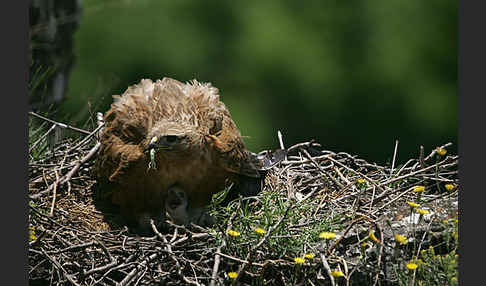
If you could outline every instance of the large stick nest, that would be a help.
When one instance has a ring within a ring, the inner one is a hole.
[[[246,200],[241,198],[220,209],[228,212],[219,216],[215,207],[217,225],[211,229],[194,226],[184,227],[169,224],[168,230],[160,231],[155,228],[153,237],[141,237],[134,235],[113,220],[114,215],[101,209],[97,200],[96,181],[90,173],[99,145],[97,138],[98,129],[57,143],[50,149],[34,156],[42,141],[49,136],[44,134],[30,146],[29,179],[29,221],[30,239],[28,260],[30,281],[54,285],[172,285],[187,284],[204,285],[229,283],[228,272],[236,272],[238,281],[247,285],[257,281],[280,285],[301,282],[328,286],[336,282],[329,273],[338,266],[351,280],[363,285],[376,283],[380,279],[396,284],[396,278],[385,268],[396,261],[389,249],[394,247],[393,233],[412,233],[410,226],[414,225],[412,241],[422,249],[442,244],[437,239],[445,228],[438,222],[457,217],[458,170],[458,155],[440,156],[435,149],[429,155],[411,159],[399,166],[380,166],[343,152],[336,153],[322,148],[319,144],[312,142],[301,143],[286,149],[287,157],[267,171],[262,190],[258,196]],[[303,244],[307,250],[317,253],[316,257],[302,265],[296,265],[291,245],[285,250],[278,248],[285,246],[272,244],[273,239],[299,240],[307,232],[326,230],[315,226],[324,223],[337,233],[337,239],[330,241],[310,240]],[[264,235],[251,234],[251,228],[244,215],[261,216],[269,201],[274,205],[281,204],[284,211],[272,219]],[[422,208],[429,210],[429,214],[421,216],[412,212],[406,201],[416,201],[418,194],[413,191],[417,185],[424,186],[426,191],[420,194]],[[382,243],[369,244],[366,259],[360,256],[363,241],[367,241],[371,230]],[[401,257],[411,257],[417,254],[415,248],[405,246],[400,248]],[[242,234],[237,239],[227,234],[229,229],[238,229]],[[53,127],[46,132],[67,126],[49,120]],[[454,190],[445,190],[444,184],[454,184]],[[418,225],[410,222],[418,219],[426,223]],[[440,146],[445,149],[452,144]],[[298,270],[306,275],[298,275]]]

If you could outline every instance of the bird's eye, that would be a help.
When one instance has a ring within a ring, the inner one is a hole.
[[[165,135],[166,142],[169,143],[174,143],[178,140],[178,136],[174,135],[167,135],[166,137]]]

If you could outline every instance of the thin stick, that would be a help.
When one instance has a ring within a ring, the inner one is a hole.
[[[434,220],[432,217],[429,223],[428,222],[427,228],[424,232],[422,236],[421,240],[417,249],[416,256],[418,257],[420,253],[421,247],[426,236],[430,230],[430,225],[431,227],[432,222],[434,222]],[[414,271],[412,276],[412,280],[411,285],[415,285],[414,284],[415,279],[416,271]]]
[[[378,270],[376,274],[374,284],[372,285],[376,286],[377,285],[380,272],[380,267],[382,258],[384,243],[384,239],[383,232],[381,228],[377,223],[376,226],[380,232],[380,239],[381,237],[379,253],[378,258],[378,263],[377,268]]]
[[[220,252],[221,254],[221,249],[226,246],[226,242],[224,239],[223,242],[218,247],[216,251],[212,272],[210,286],[215,286],[216,284],[217,279],[217,275],[221,258],[219,257],[221,257]]]
[[[285,148],[283,142],[282,134],[280,130],[279,129],[277,133],[280,146],[281,149],[284,150],[285,150]]]
[[[57,122],[48,118],[42,116],[38,114],[31,111],[27,113],[28,114],[39,118],[43,120],[47,121],[56,125],[63,128],[69,129],[82,133],[86,134],[90,134],[90,132],[85,130],[68,125],[63,123]]]
[[[374,185],[373,190],[372,197],[370,202],[369,209],[368,213],[371,213],[373,204],[374,202],[376,192],[376,188]]]
[[[394,153],[392,163],[390,174],[390,178],[392,176],[394,169],[395,163],[397,152],[398,145],[399,141],[397,139],[395,142]]]
[[[226,246],[226,241],[224,238],[222,242],[217,248],[216,253],[214,257],[214,262],[212,270],[211,281],[209,285],[211,286],[215,286],[216,284],[217,279],[217,275],[221,258],[221,255],[218,253],[221,253],[221,249]],[[227,227],[223,235],[225,235],[232,226],[232,221],[238,212],[240,208],[241,204],[239,204],[235,212],[229,218]]]
[[[53,217],[53,212],[56,198],[57,192],[57,186],[59,182],[59,176],[57,171],[55,171],[56,179],[55,184],[54,182],[53,192],[53,196],[51,204],[50,213],[49,211],[49,216]]]
[[[35,147],[52,131],[58,126],[55,124],[53,124],[48,131],[41,136],[37,141],[36,139],[36,142],[32,144],[32,145],[29,149],[29,155]]]
[[[223,257],[236,261],[242,263],[250,263],[249,261],[237,258],[220,252],[216,253]],[[256,263],[252,263],[252,265],[256,265],[257,266],[262,267],[266,264]]]
[[[323,266],[326,271],[331,282],[331,285],[334,286],[335,286],[335,281],[331,271],[330,267],[324,254],[324,251],[320,251],[320,256]]]
[[[420,148],[419,159],[419,161],[421,168],[425,168],[424,153],[424,148],[421,144]]]

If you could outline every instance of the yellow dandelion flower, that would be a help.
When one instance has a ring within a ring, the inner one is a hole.
[[[256,228],[255,231],[257,234],[261,235],[265,234],[265,230],[261,228]]]
[[[369,236],[373,241],[380,243],[378,242],[380,242],[376,236],[375,235],[373,231],[371,230],[370,229]]]
[[[443,148],[439,147],[437,147],[436,150],[437,154],[441,156],[444,156],[447,152],[447,150]]]
[[[31,242],[37,240],[37,236],[35,232],[35,228],[32,226],[30,227],[29,228],[29,241]]]
[[[455,219],[454,223],[457,224],[458,223],[458,219]]]
[[[226,274],[228,275],[228,277],[232,279],[234,279],[239,275],[235,272],[230,272]]]
[[[453,282],[457,282],[457,277],[452,277],[451,280]]]
[[[319,238],[330,239],[334,239],[336,237],[336,233],[332,232],[322,232],[319,234]]]
[[[308,253],[303,256],[308,259],[313,259],[315,256],[315,254],[313,253]]]
[[[429,214],[430,212],[428,210],[424,209],[416,209],[416,212],[420,214],[421,215]]]
[[[366,183],[366,180],[362,178],[359,178],[355,181],[359,184],[363,184]]]
[[[407,200],[407,204],[411,206],[412,207],[418,207],[421,205],[416,203],[415,202],[409,201],[408,202]]]
[[[445,187],[447,191],[451,191],[455,189],[455,185],[453,184],[452,184],[448,183],[450,184],[445,184],[444,187]]]
[[[406,264],[407,269],[411,270],[415,270],[418,266],[417,264],[413,263],[409,262],[411,263]]]
[[[331,272],[331,275],[334,277],[343,277],[344,275],[344,273],[343,272],[338,270],[335,270]]]
[[[305,261],[305,259],[301,257],[295,257],[294,260],[295,263],[301,265],[299,264],[303,264]]]
[[[417,193],[424,192],[425,190],[425,186],[419,185],[417,186],[415,186],[413,190],[413,192]]]
[[[231,236],[235,237],[240,236],[240,232],[232,230],[228,230],[228,234]]]
[[[362,247],[366,247],[367,245],[367,243],[366,242],[362,242],[361,245]]]
[[[404,244],[408,243],[408,242],[407,238],[403,235],[397,234],[394,235],[396,241],[400,243],[400,244]]]

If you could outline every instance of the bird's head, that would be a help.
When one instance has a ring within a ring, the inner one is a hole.
[[[153,129],[148,135],[147,141],[148,143],[146,146],[145,151],[149,151],[153,149],[157,152],[170,153],[183,153],[199,147],[202,137],[192,126],[186,126],[182,124],[172,123],[165,123]]]

